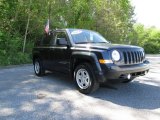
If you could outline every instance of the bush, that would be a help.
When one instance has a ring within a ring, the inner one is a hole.
[[[151,54],[159,54],[160,52],[160,45],[154,42],[146,42],[143,47],[144,47],[146,53]]]
[[[19,52],[20,53],[13,54],[15,55],[10,55],[0,56],[0,66],[10,65],[23,64],[27,63],[31,63],[31,59],[30,55]]]
[[[134,27],[134,29],[136,33],[137,43],[138,45],[143,47],[144,48],[146,53],[153,54],[159,54],[160,52],[160,30],[154,27],[151,27],[147,28],[143,26],[145,25],[137,24]]]
[[[31,48],[29,48],[27,53],[22,53],[22,47],[23,41],[22,36],[18,35],[19,34],[11,35],[5,32],[0,31],[0,66],[9,65],[21,64],[30,63],[31,61]],[[28,45],[26,46],[30,46],[32,45]]]

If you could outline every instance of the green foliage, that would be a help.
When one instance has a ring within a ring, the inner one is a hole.
[[[146,28],[142,25],[140,24],[136,24],[134,27],[134,29],[136,33],[135,38],[137,39],[136,43],[135,41],[131,44],[135,44],[141,46],[145,49],[146,53],[151,53],[156,54],[160,53],[160,30],[158,30],[158,29],[154,27]]]
[[[27,63],[31,62],[31,55],[28,53],[24,53],[20,52],[22,51],[22,40],[20,35],[16,34],[11,36],[11,35],[5,32],[0,31],[0,66],[6,65],[19,64]],[[28,50],[28,51],[32,51],[30,50],[32,49]]]
[[[18,53],[6,55],[6,54],[2,56],[0,56],[0,66],[10,65],[23,64],[27,63],[31,63],[31,60],[30,55],[26,54],[27,53],[18,52]]]
[[[146,53],[155,54],[156,54],[160,53],[160,44],[158,44],[155,42],[151,41],[147,41],[144,45],[143,47],[144,47]]]
[[[159,48],[159,44],[160,32],[155,29],[151,28],[147,29],[140,25],[133,26],[135,22],[133,18],[134,10],[129,0],[0,0],[0,12],[1,10],[0,19],[0,65],[17,64],[30,62],[31,51],[33,46],[34,41],[38,39],[43,34],[44,30],[44,26],[49,16],[49,6],[51,6],[50,16],[52,29],[59,28],[78,28],[89,29],[97,31],[103,35],[107,39],[113,43],[122,43],[126,44],[130,43],[138,45],[144,47],[147,53],[157,53]],[[25,40],[25,36],[26,38],[25,53],[22,53],[23,48],[23,44]],[[27,25],[29,26],[27,29]]]

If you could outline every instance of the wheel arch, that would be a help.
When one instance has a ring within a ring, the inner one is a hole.
[[[76,53],[72,54],[71,59],[70,70],[71,68],[71,74],[72,74],[77,65],[82,64],[80,63],[85,63],[86,62],[91,64],[95,72],[96,71],[101,71],[101,68],[99,63],[98,60],[97,56],[93,53],[83,52],[79,52],[81,53]]]
[[[36,54],[34,54],[32,60],[33,64],[36,59],[41,59],[40,55]]]

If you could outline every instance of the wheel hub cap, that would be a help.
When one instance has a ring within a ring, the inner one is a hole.
[[[86,89],[90,86],[91,82],[90,80],[89,73],[84,69],[79,69],[76,74],[76,81],[78,85],[81,89]]]
[[[39,62],[35,62],[35,72],[38,74],[40,71],[40,67]]]

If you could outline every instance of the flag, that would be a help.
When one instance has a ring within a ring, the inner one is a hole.
[[[45,27],[45,31],[48,35],[49,31],[49,19],[48,19],[46,24]]]

